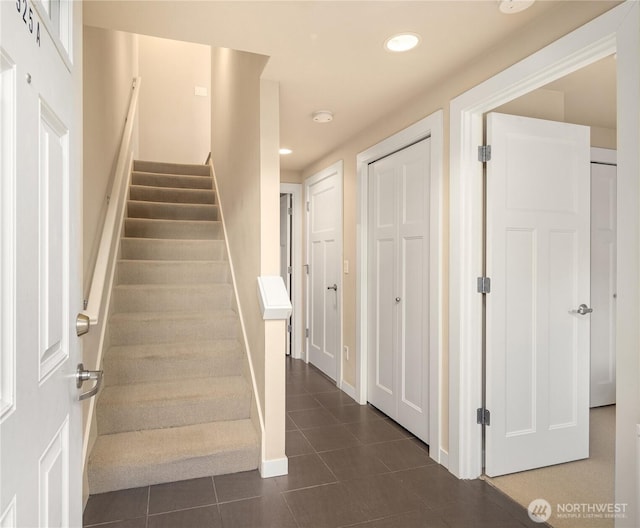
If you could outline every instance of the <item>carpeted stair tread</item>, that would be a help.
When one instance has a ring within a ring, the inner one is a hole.
[[[215,379],[201,378],[185,380],[170,380],[124,385],[116,385],[105,387],[102,393],[98,407],[98,434],[109,434],[137,430],[155,429],[161,427],[175,427],[215,421],[250,418],[251,391],[243,376],[216,377]]]
[[[193,312],[188,311],[154,312],[128,312],[112,314],[110,321],[110,341],[112,345],[155,343],[176,343],[184,341],[198,342],[221,338],[224,339],[237,338],[239,329],[239,323],[237,314],[230,310],[215,310],[205,312],[201,311]]]
[[[90,494],[167,482],[256,469],[260,459],[260,442],[252,419],[253,390],[247,379],[248,370],[239,317],[236,308],[223,230],[209,166],[135,161],[111,300],[104,361],[104,386],[96,401],[97,438],[89,458],[88,473]]]
[[[216,204],[216,199],[215,191],[203,189],[170,188],[162,187],[158,187],[130,185],[129,199],[133,200],[157,202],[180,203],[205,204]]]
[[[121,255],[122,259],[148,260],[221,260],[226,258],[225,241],[220,239],[210,240],[200,240],[152,238],[122,237],[121,242]]]
[[[117,284],[182,284],[205,283],[225,283],[229,282],[228,262],[220,260],[119,260],[117,266]]]
[[[90,457],[89,474],[92,493],[97,493],[187,479],[251,470],[258,467],[259,457],[259,444],[257,435],[250,419],[200,424],[181,427],[141,431],[99,436]]]
[[[113,313],[125,312],[174,311],[213,310],[231,308],[233,290],[231,284],[208,284],[132,284],[115,286],[113,290]]]
[[[235,339],[220,339],[195,343],[179,343],[128,345],[112,346],[108,351],[104,360],[105,370],[105,385],[112,385],[178,379],[182,380],[201,377],[206,378],[241,375],[243,371],[243,355],[240,342]]]
[[[128,218],[146,218],[157,219],[180,220],[219,220],[219,213],[217,205],[209,204],[177,203],[142,201],[129,200],[127,206]]]
[[[133,171],[148,172],[167,174],[189,175],[200,176],[205,176],[210,177],[210,169],[208,165],[192,164],[186,164],[162,162],[141,160],[134,160]]]
[[[180,188],[201,189],[213,189],[213,180],[209,177],[174,174],[168,174],[148,172],[133,171],[131,183],[134,185],[142,185],[156,187]]]
[[[127,218],[125,221],[125,237],[144,238],[192,239],[203,240],[210,240],[221,239],[222,233],[221,222],[217,221],[203,220],[169,220],[137,218]]]

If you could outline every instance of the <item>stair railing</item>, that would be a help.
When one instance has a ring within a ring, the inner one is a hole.
[[[107,209],[88,296],[84,303],[84,312],[89,318],[92,331],[85,337],[83,358],[90,368],[97,371],[101,369],[107,325],[105,324],[108,314],[120,239],[133,163],[133,148],[132,139],[141,81],[141,77],[135,77],[132,83],[131,95],[111,189],[107,197]],[[83,465],[85,472],[89,453],[97,435],[97,428],[95,422],[95,410],[96,398],[86,399],[83,409],[84,430],[83,435]]]
[[[104,286],[111,285],[114,267],[114,257],[117,250],[123,215],[122,213],[126,202],[126,193],[129,183],[133,158],[132,140],[135,117],[137,110],[138,97],[141,81],[141,77],[135,77],[132,83],[132,92],[116,166],[115,175],[110,192],[107,196],[108,205],[88,297],[85,301],[85,312],[89,317],[91,326],[98,324],[105,291],[110,290]]]

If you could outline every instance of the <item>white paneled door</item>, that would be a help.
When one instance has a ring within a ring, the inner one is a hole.
[[[82,309],[81,276],[81,224],[81,73],[81,4],[73,2],[0,1],[1,67],[2,101],[0,154],[2,170],[1,215],[2,254],[1,337],[0,500],[0,526],[81,527],[82,504],[82,419],[75,374],[80,354],[75,328],[76,314]]]
[[[486,248],[487,275],[491,278],[491,292],[486,295],[486,403],[491,423],[486,428],[486,475],[495,476],[589,457],[590,265],[590,140],[588,127],[492,113],[487,116],[487,135],[492,159],[487,163]]]
[[[342,257],[342,163],[338,163],[308,179],[305,184],[305,194],[307,202],[307,269],[308,273],[307,304],[308,337],[307,342],[308,360],[332,379],[338,381],[341,340],[341,309],[342,285],[341,281]]]
[[[427,443],[429,431],[429,297],[430,139],[425,139],[415,144],[381,159],[369,165],[369,262],[368,266],[369,323],[368,401]]]
[[[292,195],[288,194],[280,194],[280,264],[281,274],[289,297],[293,303],[292,292],[292,270],[293,270],[291,237],[292,231]],[[292,314],[287,321],[287,327],[285,335],[285,354],[290,356],[292,347]]]
[[[616,403],[616,299],[617,295],[616,274],[617,247],[616,242],[617,230],[616,225],[617,209],[616,182],[617,166],[611,164],[591,163],[592,202],[591,249],[591,293],[593,313],[591,317],[591,381],[590,406],[595,407]]]

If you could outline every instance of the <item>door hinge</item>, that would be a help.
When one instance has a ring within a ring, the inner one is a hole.
[[[485,294],[487,294],[491,292],[491,279],[488,277],[478,277],[477,280],[477,289],[478,293]]]
[[[289,324],[287,326],[287,332],[290,333],[292,332],[292,326],[293,325]]]
[[[292,274],[292,266],[288,266],[287,268],[287,272],[288,274]]]
[[[306,328],[305,331],[305,337],[308,338],[310,334],[309,332],[309,328]]]
[[[306,264],[304,265],[307,276],[310,272],[310,265],[308,264]]]
[[[287,209],[287,213],[289,216],[293,216],[293,211],[292,207],[288,207]]]
[[[306,211],[309,212],[310,210],[310,203],[308,200],[306,203]]]
[[[490,426],[490,412],[488,409],[484,408],[478,408],[477,411],[477,424],[481,425]]]
[[[482,145],[478,147],[478,161],[484,163],[491,160],[491,146],[489,145]]]

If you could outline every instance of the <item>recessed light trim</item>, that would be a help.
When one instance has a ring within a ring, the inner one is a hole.
[[[415,48],[420,42],[420,36],[414,33],[401,33],[390,37],[385,41],[384,46],[386,50],[393,52],[405,52]]]
[[[292,153],[293,152],[291,149],[287,148],[280,148],[279,150],[279,154],[282,155],[288,155]]]

